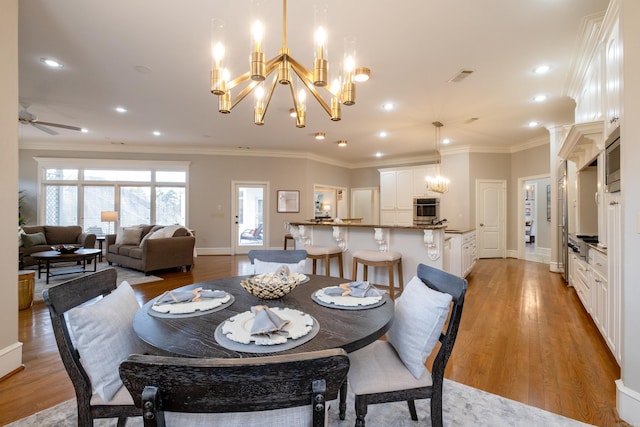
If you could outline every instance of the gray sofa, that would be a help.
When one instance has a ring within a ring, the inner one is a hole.
[[[45,225],[43,226],[23,226],[23,231],[27,236],[21,239],[19,247],[19,255],[21,268],[37,264],[37,261],[31,257],[33,253],[52,250],[51,246],[58,245],[70,245],[87,248],[95,248],[96,234],[83,232],[82,226],[61,226]],[[44,243],[40,236],[35,236],[41,232],[44,236]]]
[[[172,234],[167,237],[157,237],[163,235],[165,226],[157,225],[143,225],[136,227],[128,227],[128,229],[140,229],[139,238],[132,240],[121,236],[122,240],[118,242],[117,235],[107,235],[105,239],[106,249],[106,259],[110,265],[115,264],[141,271],[148,275],[152,271],[174,268],[184,268],[187,272],[192,268],[195,243],[195,237],[184,227],[167,226],[166,229]],[[159,233],[154,236],[155,231]]]

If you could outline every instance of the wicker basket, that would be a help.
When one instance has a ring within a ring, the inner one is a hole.
[[[299,282],[296,276],[283,276],[275,274],[261,274],[242,280],[240,283],[243,288],[255,296],[262,299],[278,299],[289,293],[297,286]]]

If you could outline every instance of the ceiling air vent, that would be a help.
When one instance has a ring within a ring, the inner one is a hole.
[[[465,79],[475,71],[472,70],[462,70],[455,76],[449,80],[447,81],[450,83],[457,83]]]

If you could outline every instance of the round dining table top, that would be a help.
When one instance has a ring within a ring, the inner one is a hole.
[[[226,291],[234,297],[233,303],[222,309],[208,313],[191,316],[155,316],[148,313],[156,299],[152,299],[140,308],[133,321],[133,329],[141,339],[161,353],[181,356],[200,357],[236,358],[262,356],[266,354],[231,350],[219,344],[215,337],[215,331],[219,324],[237,314],[249,311],[252,306],[261,305],[295,309],[310,315],[316,319],[319,325],[319,330],[313,338],[296,347],[279,350],[279,346],[273,346],[271,354],[283,354],[314,351],[340,347],[349,352],[362,348],[383,336],[392,324],[394,312],[394,303],[385,292],[383,299],[383,304],[361,309],[338,309],[324,306],[312,301],[312,294],[322,288],[347,282],[347,279],[315,275],[309,275],[309,281],[298,285],[292,292],[279,299],[265,300],[257,298],[241,287],[240,281],[251,276],[239,276],[213,280],[189,285],[179,288],[179,290],[189,290],[199,288]]]

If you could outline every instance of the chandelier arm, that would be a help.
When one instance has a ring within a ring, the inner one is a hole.
[[[227,88],[232,89],[250,79],[251,77],[251,72],[247,70],[247,72],[235,78],[227,83]],[[281,59],[283,55],[280,54],[266,62],[266,75],[268,76],[282,59]]]
[[[230,109],[230,111],[248,95],[256,88],[260,81],[254,81],[252,80],[237,96],[233,98]],[[277,59],[280,57],[277,57],[267,63],[267,71],[266,76],[272,73],[276,67],[278,62]],[[251,73],[244,73],[246,74],[240,77],[247,76]]]
[[[312,74],[303,66],[293,59],[294,58],[289,57],[289,61],[291,65],[291,67],[308,89],[330,117],[332,116],[330,107],[322,97],[312,82]]]
[[[292,80],[288,86],[289,86],[292,99],[293,102],[297,120],[299,120],[300,119],[299,114],[299,107],[297,99],[295,92],[295,88],[294,83]]]
[[[273,76],[272,82],[267,95],[266,97],[265,106],[261,117],[261,121],[264,121],[271,99],[275,89],[278,78],[277,74]]]

